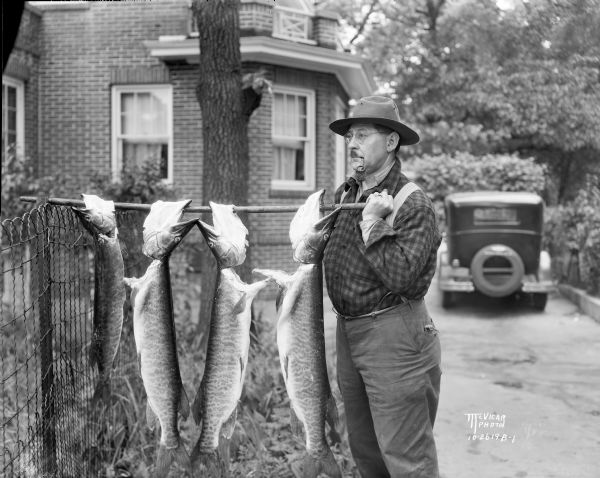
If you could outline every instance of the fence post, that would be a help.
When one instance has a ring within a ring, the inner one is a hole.
[[[42,206],[38,209],[40,216],[41,230],[36,239],[38,255],[38,280],[41,287],[39,298],[40,359],[41,363],[41,378],[42,410],[41,414],[42,426],[43,459],[42,464],[44,476],[53,476],[58,472],[57,464],[55,426],[56,419],[54,397],[53,338],[51,288],[52,287],[50,242],[50,230],[48,226],[48,218],[46,206]]]

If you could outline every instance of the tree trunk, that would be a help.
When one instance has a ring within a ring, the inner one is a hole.
[[[242,112],[241,61],[239,27],[239,0],[195,0],[194,9],[199,32],[200,53],[199,76],[197,95],[202,114],[203,144],[203,204],[213,201],[224,204],[247,205],[248,163],[247,117]],[[205,244],[203,250],[202,284],[199,331],[206,336],[210,320],[217,273],[216,262]],[[249,264],[240,270],[242,277],[248,276]]]

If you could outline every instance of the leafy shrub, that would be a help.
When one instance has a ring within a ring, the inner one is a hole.
[[[53,196],[67,196],[78,189],[77,180],[68,175],[55,175],[39,177],[35,177],[34,164],[30,157],[17,156],[12,149],[2,156],[1,183],[1,219],[11,219],[21,216],[32,208],[32,204],[19,200],[20,196],[48,197]]]
[[[415,172],[417,180],[434,200],[443,200],[448,193],[479,190],[522,191],[534,192],[540,194],[544,191],[545,183],[545,167],[536,163],[533,159],[529,158],[522,159],[514,155],[493,155],[475,156],[466,152],[462,152],[452,155],[425,156],[415,159],[411,166]]]
[[[546,230],[545,245],[553,257],[555,271],[561,280],[568,282],[577,287],[584,286],[589,293],[600,296],[600,186],[590,184],[581,190],[572,202],[553,208],[549,211],[545,226]],[[576,260],[574,273],[569,274],[569,261]]]
[[[102,195],[103,198],[112,200],[116,202],[145,203],[152,203],[158,200],[174,200],[176,196],[176,192],[172,185],[168,184],[162,179],[158,165],[151,162],[147,162],[140,166],[125,169],[122,173],[119,181],[113,181],[110,175],[96,172],[92,175],[91,182],[88,193]]]
[[[584,246],[580,268],[581,268],[581,275],[586,285],[586,291],[591,294],[600,297],[600,222],[596,216],[595,227],[590,232]]]
[[[493,155],[475,156],[466,152],[458,152],[453,155],[445,154],[433,156],[424,156],[416,159],[407,166],[414,172],[416,182],[421,185],[433,201],[437,212],[440,218],[444,218],[443,202],[446,195],[457,192],[464,192],[481,190],[516,191],[527,191],[542,194],[545,187],[545,166],[537,164],[532,158],[522,159],[515,155]]]

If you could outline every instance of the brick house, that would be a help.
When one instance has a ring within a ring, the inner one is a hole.
[[[166,181],[173,182],[180,198],[191,198],[195,206],[202,203],[202,117],[195,93],[198,75],[199,42],[195,30],[189,0],[155,0],[148,2],[28,2],[23,13],[19,34],[3,75],[3,147],[14,142],[19,152],[34,159],[41,176],[64,171],[85,181],[95,170],[118,178],[123,165],[157,160]],[[241,53],[244,71],[264,70],[273,84],[273,95],[264,95],[260,107],[253,113],[249,125],[250,174],[249,203],[264,205],[300,204],[311,192],[326,187],[329,199],[346,174],[344,141],[329,132],[328,123],[346,113],[349,100],[373,93],[375,86],[370,68],[362,59],[341,50],[337,38],[337,18],[330,13],[316,9],[311,0],[240,0]],[[292,268],[288,231],[292,214],[252,214],[249,223],[252,263],[267,267]]]

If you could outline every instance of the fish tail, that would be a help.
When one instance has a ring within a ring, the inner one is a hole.
[[[183,444],[179,441],[177,448],[167,448],[165,444],[161,443],[158,450],[156,467],[154,476],[157,478],[167,476],[171,465],[174,461],[176,463],[192,474],[192,470],[190,458]]]
[[[206,471],[206,476],[218,478],[222,478],[229,477],[229,470],[227,465],[219,453],[213,453],[201,455],[202,462],[205,467]]]
[[[279,289],[279,293],[276,299],[276,310],[279,311],[281,307],[285,293],[290,284],[293,279],[293,276],[285,272],[280,270],[260,269],[253,269],[253,273],[260,274],[267,277],[267,281],[274,281],[278,285]]]
[[[229,440],[226,440],[221,437],[217,448],[212,450],[202,450],[200,445],[201,441],[201,436],[198,440],[191,453],[191,458],[194,465],[194,469],[201,470],[201,476],[213,478],[227,478],[230,476],[229,469]]]
[[[328,449],[325,455],[320,458],[316,458],[307,453],[303,459],[292,464],[292,470],[296,478],[317,478],[320,474],[324,474],[331,478],[342,478],[342,474],[331,449]]]
[[[129,278],[124,276],[123,280],[124,284],[128,287],[132,289],[136,289],[140,281],[140,278],[133,277]]]
[[[277,283],[281,287],[286,287],[290,280],[291,279],[291,275],[283,271],[279,270],[263,269],[257,268],[253,269],[253,273],[260,274]]]
[[[198,452],[195,461],[195,469],[201,470],[201,476],[213,478],[224,478],[230,476],[227,464],[218,451],[213,451],[209,453]]]
[[[269,279],[264,279],[247,285],[247,299],[251,300],[263,289],[270,283]]]
[[[342,474],[339,466],[335,459],[332,450],[329,448],[325,457],[319,460],[320,468],[320,472],[325,474],[331,478],[342,478]]]

